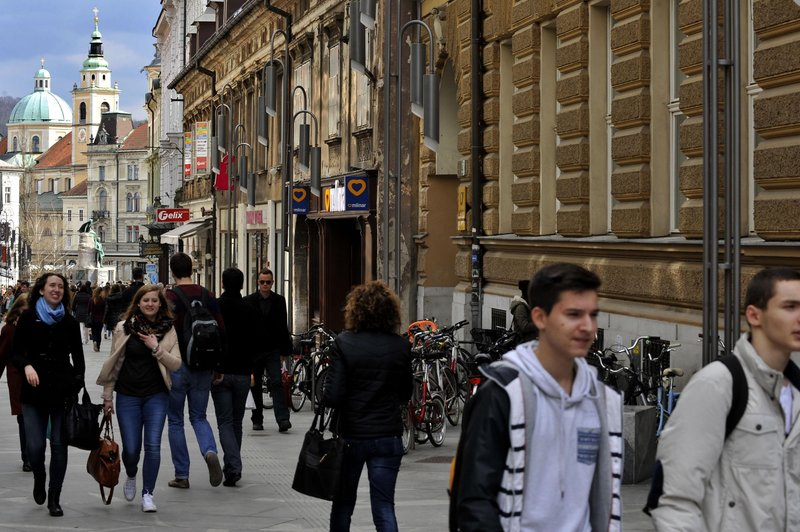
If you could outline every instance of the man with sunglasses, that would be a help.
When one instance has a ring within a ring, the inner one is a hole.
[[[270,269],[264,268],[259,273],[257,291],[245,297],[244,300],[259,311],[258,321],[260,326],[257,332],[258,339],[256,344],[260,346],[261,352],[254,355],[254,381],[251,389],[256,407],[252,413],[253,430],[263,430],[263,406],[262,383],[263,375],[266,370],[272,392],[274,414],[281,433],[290,430],[289,410],[282,392],[280,357],[291,355],[291,338],[287,324],[287,305],[284,297],[273,291],[274,275]]]

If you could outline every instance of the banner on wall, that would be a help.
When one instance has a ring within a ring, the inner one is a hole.
[[[198,173],[203,172],[208,170],[208,139],[209,123],[206,121],[195,123],[195,168]]]
[[[345,210],[350,211],[364,211],[369,210],[369,195],[367,179],[365,176],[347,176],[345,179]]]
[[[192,149],[193,141],[191,132],[184,132],[184,177],[188,177],[192,175]]]
[[[309,187],[292,187],[292,214],[307,214],[309,210]]]

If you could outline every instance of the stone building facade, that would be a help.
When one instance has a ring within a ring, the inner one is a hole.
[[[416,265],[418,309],[441,308],[441,301],[425,295],[428,288],[440,296],[448,291],[448,279],[437,266],[446,263],[452,248],[437,244],[450,240],[456,245],[451,314],[451,322],[471,317],[475,244],[480,246],[479,306],[483,326],[505,325],[509,299],[518,292],[517,283],[545,264],[560,261],[578,262],[602,275],[601,327],[606,328],[606,345],[618,337],[627,342],[639,335],[654,335],[683,343],[677,363],[690,370],[699,365],[702,296],[703,176],[702,0],[483,0],[425,1],[421,3],[423,18],[439,29],[438,69],[442,76],[442,110],[448,97],[456,103],[454,116],[441,115],[441,132],[454,132],[437,154],[422,149],[419,172]],[[741,161],[743,285],[756,270],[769,265],[797,265],[800,218],[798,187],[800,57],[797,53],[800,9],[793,0],[746,0],[741,3],[741,101],[735,103],[741,117],[742,139],[736,149]],[[481,76],[481,144],[480,209],[471,204],[472,77]],[[473,72],[471,23],[479,15],[481,22],[480,72]],[[481,236],[471,239],[472,213],[481,214]],[[450,176],[457,176],[457,193],[441,185]]]

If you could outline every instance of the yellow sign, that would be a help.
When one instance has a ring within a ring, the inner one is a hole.
[[[355,196],[360,196],[366,189],[367,185],[365,179],[350,179],[347,184],[348,190]]]
[[[330,212],[330,202],[331,192],[330,188],[326,188],[325,190],[324,188],[324,210]]]
[[[467,189],[466,185],[460,185],[458,189],[457,216],[457,231],[467,231],[467,220],[466,216],[467,204]]]

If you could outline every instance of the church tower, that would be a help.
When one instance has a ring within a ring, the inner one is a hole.
[[[97,135],[101,121],[102,113],[119,110],[119,90],[115,82],[112,86],[111,71],[103,53],[102,35],[99,30],[98,10],[94,7],[94,31],[92,31],[88,57],[82,64],[80,86],[74,85],[72,90],[73,100],[73,121],[72,164],[86,167],[87,161],[87,144]],[[77,178],[77,182],[84,180],[86,175]]]

